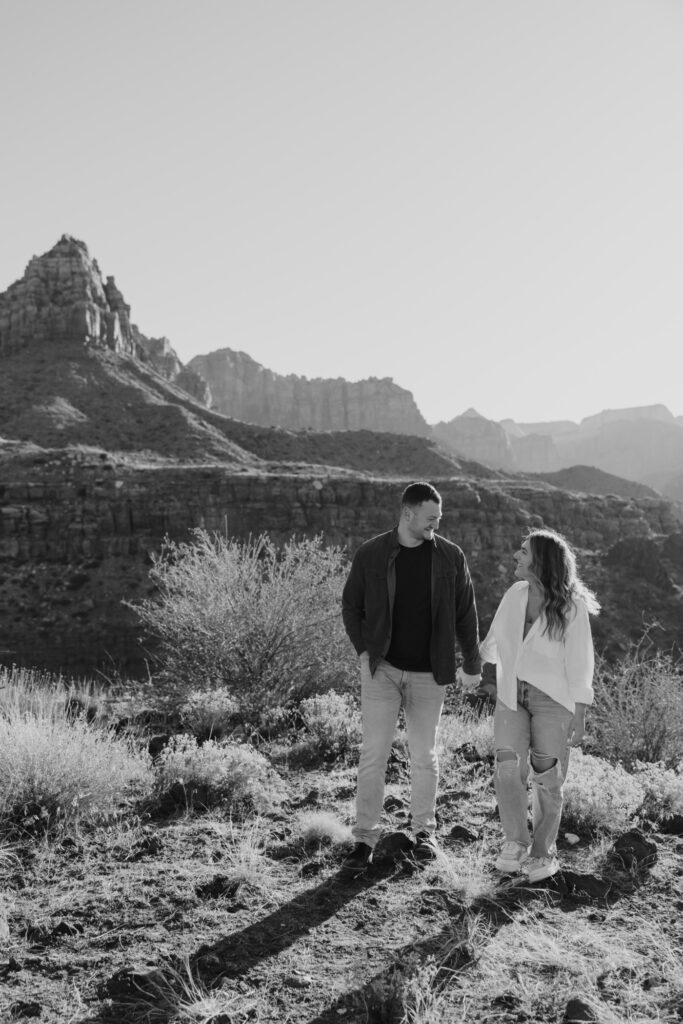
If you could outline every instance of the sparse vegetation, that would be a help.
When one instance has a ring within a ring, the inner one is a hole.
[[[338,816],[328,811],[304,811],[299,814],[298,821],[298,826],[303,843],[306,848],[331,847],[350,844],[352,840],[350,827],[339,820]]]
[[[683,667],[672,655],[650,650],[645,636],[624,658],[615,664],[599,661],[595,686],[596,701],[591,713],[590,730],[595,751],[610,761],[618,761],[630,769],[638,762],[662,762],[673,768],[683,760]]]
[[[190,807],[205,808],[221,805],[231,812],[270,810],[285,794],[279,778],[263,755],[248,745],[210,740],[200,746],[194,736],[181,735],[173,737],[158,758],[154,797],[162,805],[173,804]]]
[[[444,766],[455,754],[464,749],[469,749],[482,758],[493,758],[495,750],[492,715],[478,715],[466,707],[459,705],[456,713],[445,715],[441,721],[438,737],[438,752],[440,761]]]
[[[566,829],[616,832],[628,828],[633,817],[642,804],[644,796],[644,790],[638,779],[623,769],[619,764],[613,765],[602,759],[585,753],[578,747],[571,752],[570,764],[564,789],[563,825]]]
[[[325,547],[321,538],[292,540],[279,550],[266,534],[244,543],[196,530],[192,543],[180,544],[167,541],[150,574],[160,591],[160,600],[147,600],[134,607],[147,629],[160,640],[162,669],[158,677],[159,693],[183,702],[189,690],[226,687],[235,697],[246,720],[254,721],[265,707],[282,705],[289,699],[347,687],[356,660],[342,626],[339,600],[346,570],[346,560],[339,548]]]
[[[169,612],[167,661],[154,689],[159,702],[139,717],[128,699],[128,725],[119,730],[104,695],[36,673],[3,672],[0,686],[0,827],[10,841],[0,848],[0,1019],[11,1021],[38,1011],[46,1024],[224,1024],[347,1021],[351,1024],[560,1023],[571,999],[579,995],[600,1024],[674,1023],[683,1013],[678,835],[668,835],[662,824],[683,813],[683,777],[673,749],[683,696],[670,660],[612,667],[613,689],[591,716],[591,731],[605,744],[604,757],[574,751],[568,776],[560,855],[568,873],[538,886],[493,872],[492,860],[501,839],[492,790],[493,717],[469,712],[457,698],[450,699],[440,734],[439,854],[419,869],[408,856],[377,851],[369,875],[353,882],[338,871],[352,840],[354,762],[360,739],[356,655],[339,659],[338,560],[317,542],[276,553],[264,540],[243,548],[199,534],[197,548],[170,550],[158,577],[163,597],[150,622]],[[407,741],[399,724],[383,819],[387,832],[407,830]],[[656,836],[656,862],[637,872],[610,859],[616,837],[635,825]],[[626,717],[646,695],[668,716],[662,733],[645,714],[622,737],[607,722],[619,679],[636,681],[617,709]],[[147,751],[156,709],[167,730],[153,763]],[[294,609],[296,590],[311,589],[315,603]],[[665,754],[656,761],[636,757],[637,750]],[[235,595],[242,579],[248,592],[241,606]],[[568,831],[579,833],[578,845],[563,842]],[[224,595],[231,579],[234,602]]]
[[[300,712],[305,724],[307,735],[307,745],[316,751],[318,757],[334,757],[356,755],[362,739],[361,717],[357,699],[352,694],[329,691],[326,693],[306,698],[301,701]]]
[[[634,774],[644,791],[644,798],[641,810],[645,816],[658,821],[662,821],[674,815],[683,815],[683,761],[676,770],[666,768],[663,763],[649,763],[636,762]]]
[[[226,688],[217,688],[212,690],[192,690],[186,696],[179,709],[180,720],[183,726],[199,740],[219,738],[229,734],[234,727],[239,713],[239,704]]]
[[[109,728],[88,720],[80,705],[75,716],[69,690],[48,676],[41,690],[39,675],[16,672],[5,677],[0,717],[0,777],[3,781],[0,797],[0,829],[42,831],[85,818],[92,820],[105,818],[124,809],[150,789],[152,782],[149,758],[126,738],[117,737]]]

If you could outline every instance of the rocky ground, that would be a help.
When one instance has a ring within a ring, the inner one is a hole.
[[[350,881],[340,872],[352,811],[355,769],[346,763],[301,766],[285,750],[271,751],[288,790],[287,802],[273,815],[239,822],[224,814],[185,811],[162,819],[129,813],[108,827],[71,830],[52,842],[33,836],[0,848],[4,932],[0,953],[0,1019],[86,1024],[122,1022],[229,1024],[247,1022],[388,1024],[454,1021],[546,1024],[577,1019],[614,1023],[683,1020],[683,869],[681,837],[648,829],[622,837],[582,835],[574,846],[562,839],[562,874],[534,886],[495,874],[491,865],[500,836],[492,795],[490,763],[462,747],[443,778],[439,799],[439,858],[418,866],[409,855],[407,839],[407,766],[397,750],[390,763],[385,810],[386,837],[368,874]],[[304,839],[306,822],[326,823],[327,840]]]

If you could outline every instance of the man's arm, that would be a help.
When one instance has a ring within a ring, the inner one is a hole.
[[[342,618],[348,637],[359,655],[364,652],[364,644],[362,634],[362,623],[364,616],[364,576],[361,553],[357,551],[352,561],[351,568],[342,593]]]
[[[476,676],[481,674],[481,661],[479,653],[479,639],[478,620],[474,590],[466,559],[463,554],[462,562],[456,573],[455,608],[455,631],[463,656],[464,662],[462,667],[465,674],[469,676]]]

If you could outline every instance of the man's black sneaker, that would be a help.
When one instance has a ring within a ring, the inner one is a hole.
[[[350,853],[342,863],[341,869],[344,874],[349,877],[355,877],[363,873],[369,866],[372,862],[373,856],[373,849],[367,844],[358,841]]]
[[[415,837],[415,844],[413,848],[413,856],[418,860],[432,860],[438,855],[438,845],[434,835],[426,832],[418,832]]]

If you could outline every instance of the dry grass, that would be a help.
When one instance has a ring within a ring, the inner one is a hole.
[[[490,721],[448,715],[444,721],[438,858],[419,868],[406,859],[377,857],[367,877],[346,881],[338,872],[350,840],[355,769],[341,762],[304,766],[279,759],[281,798],[258,814],[234,813],[228,802],[202,812],[190,802],[150,819],[141,804],[108,821],[74,818],[55,834],[25,835],[0,850],[0,1020],[11,1022],[21,1004],[39,1003],[46,1024],[332,1024],[438,1024],[442,1022],[560,1024],[570,997],[581,996],[602,1024],[675,1023],[683,1010],[680,838],[654,832],[659,857],[649,872],[616,872],[608,854],[614,837],[600,832],[560,851],[563,862],[577,877],[611,874],[613,885],[608,897],[502,878],[491,867],[501,834],[493,811],[488,743]],[[383,819],[387,832],[406,829],[407,772],[399,759],[386,794],[395,797]],[[668,800],[677,776],[659,775],[660,802]],[[259,774],[272,748],[263,743],[258,757],[244,762]],[[82,726],[97,731],[96,724],[60,719],[78,740]],[[455,825],[468,827],[470,838],[450,838]],[[405,754],[404,738],[399,730],[395,750]]]

